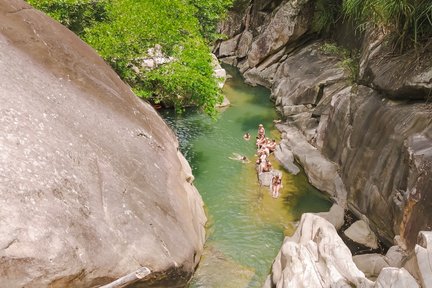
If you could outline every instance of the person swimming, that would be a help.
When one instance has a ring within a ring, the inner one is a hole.
[[[249,163],[250,161],[246,156],[238,154],[238,153],[233,152],[232,154],[233,156],[228,157],[229,159],[234,160],[241,161],[243,163]]]
[[[247,141],[249,141],[251,137],[251,135],[247,132],[243,135],[243,139]]]

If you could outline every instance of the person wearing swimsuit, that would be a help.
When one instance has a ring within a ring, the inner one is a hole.
[[[274,198],[278,198],[279,196],[279,191],[282,185],[281,178],[282,177],[278,175],[274,175],[272,179],[272,188],[271,186],[272,196]]]

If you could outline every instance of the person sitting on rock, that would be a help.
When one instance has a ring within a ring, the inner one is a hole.
[[[272,197],[274,198],[278,198],[279,196],[279,191],[282,186],[282,182],[281,177],[280,175],[274,175],[272,179],[271,185]]]
[[[257,133],[259,138],[265,137],[265,127],[264,129],[263,124],[259,124],[258,129],[258,133]]]
[[[275,150],[277,145],[276,140],[272,139],[271,141],[266,144],[266,146],[270,153],[273,153]]]
[[[269,156],[270,152],[270,151],[266,146],[262,146],[258,151],[258,154],[262,154],[263,153],[267,155],[265,156]]]
[[[266,165],[264,167],[263,165],[262,172],[271,172],[272,170],[272,163],[271,165],[270,161],[266,161]]]
[[[264,144],[265,146],[266,141],[267,141],[265,137],[263,135],[261,138],[258,136],[257,135],[256,145],[258,149],[261,149]]]

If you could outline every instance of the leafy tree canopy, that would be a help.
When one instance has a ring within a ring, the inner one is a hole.
[[[217,80],[213,75],[212,60],[208,43],[216,38],[215,29],[218,22],[231,4],[232,0],[149,0],[143,1],[129,0],[28,0],[29,3],[44,11],[79,35],[101,55],[133,89],[137,95],[156,103],[160,102],[174,107],[180,112],[184,106],[195,105],[200,107],[208,114],[214,116],[216,112],[215,105],[221,101],[221,96],[217,84]],[[142,64],[145,59],[149,57],[149,49],[160,46],[164,56],[172,60],[153,69],[145,68]]]

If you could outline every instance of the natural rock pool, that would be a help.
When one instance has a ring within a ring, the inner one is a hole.
[[[230,101],[232,105],[223,111],[215,121],[190,109],[180,116],[176,116],[170,111],[160,110],[161,115],[177,134],[182,151],[191,165],[195,178],[194,182],[203,198],[207,211],[208,218],[206,247],[200,264],[189,287],[262,287],[272,262],[281,246],[284,236],[294,232],[296,222],[304,212],[312,212],[327,211],[332,205],[321,193],[309,184],[304,173],[294,176],[283,170],[283,185],[280,198],[276,199],[272,198],[268,187],[260,187],[255,170],[255,139],[258,123],[264,124],[267,134],[279,141],[279,133],[274,127],[272,121],[279,118],[269,98],[269,90],[259,87],[247,86],[236,71],[229,69],[228,73],[234,76],[225,85],[223,92]],[[245,164],[229,159],[233,152],[247,156],[252,162]],[[274,168],[282,170],[273,155],[270,159]],[[242,137],[247,130],[252,136],[250,141],[245,141]]]

